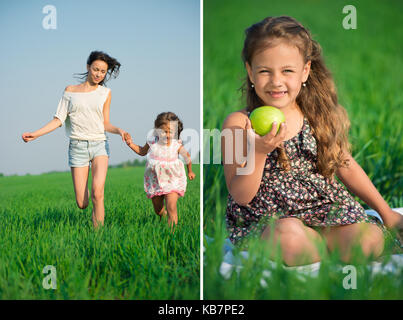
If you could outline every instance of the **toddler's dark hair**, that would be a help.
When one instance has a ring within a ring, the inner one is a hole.
[[[183,130],[183,124],[182,122],[176,114],[172,112],[164,112],[159,114],[154,122],[154,128],[157,129],[161,127],[163,125],[169,125],[171,121],[172,122],[176,122],[177,124],[177,135],[178,139],[180,135]]]

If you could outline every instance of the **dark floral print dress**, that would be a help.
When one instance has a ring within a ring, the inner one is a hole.
[[[280,218],[294,217],[300,219],[306,226],[318,227],[346,225],[361,222],[370,222],[382,226],[381,222],[377,218],[367,215],[362,207],[336,179],[332,183],[319,173],[316,166],[317,156],[317,147],[315,138],[311,133],[309,121],[305,118],[300,132],[292,138],[284,142],[285,151],[290,161],[290,171],[282,170],[277,160],[278,154],[276,150],[267,155],[266,161],[259,189],[250,203],[245,206],[238,205],[229,193],[226,211],[226,222],[232,244],[239,244],[249,236],[253,234],[260,235],[267,225],[270,218]]]

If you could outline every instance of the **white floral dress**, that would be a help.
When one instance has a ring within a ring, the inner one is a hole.
[[[144,189],[148,198],[150,198],[175,192],[180,196],[184,196],[186,190],[187,180],[183,162],[179,159],[178,152],[182,144],[181,140],[172,139],[170,145],[159,143],[157,138],[154,140],[148,142],[150,148],[147,154],[146,167],[144,175]]]

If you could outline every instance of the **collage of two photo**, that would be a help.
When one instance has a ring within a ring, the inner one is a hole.
[[[400,13],[403,7],[399,1],[356,0],[348,2],[338,1],[197,0],[105,1],[3,1],[0,5],[0,33],[4,44],[0,54],[3,73],[0,84],[2,94],[0,188],[0,300],[159,300],[163,301],[314,300],[403,300],[403,207],[402,76],[402,39]]]

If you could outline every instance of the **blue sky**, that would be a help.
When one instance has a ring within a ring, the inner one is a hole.
[[[68,138],[63,127],[26,145],[21,138],[21,133],[38,129],[52,119],[63,91],[67,85],[80,83],[72,75],[86,71],[86,59],[92,50],[101,50],[116,58],[122,65],[119,78],[110,80],[106,85],[113,91],[110,115],[111,123],[128,131],[138,144],[143,144],[157,114],[164,111],[174,111],[182,120],[185,128],[191,128],[200,132],[200,4],[198,0],[96,1],[22,0],[22,1],[0,1],[0,37],[3,45],[0,53],[1,69],[0,86],[1,94],[0,147],[1,151],[0,172],[7,175],[69,170],[67,159]],[[111,148],[110,165],[138,158],[121,140],[117,135],[108,134]],[[47,15],[41,11],[48,3],[57,9],[57,26],[55,30],[45,30],[41,22]]]

